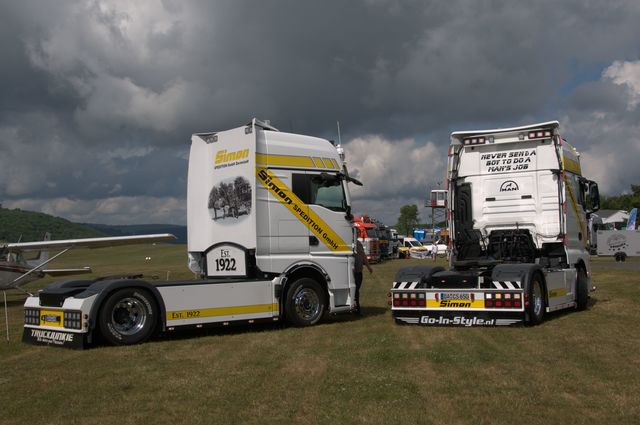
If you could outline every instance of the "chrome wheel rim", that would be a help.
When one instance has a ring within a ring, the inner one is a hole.
[[[298,317],[306,321],[310,321],[315,319],[319,315],[321,307],[319,295],[314,290],[307,288],[302,288],[296,295],[294,299],[295,310]]]
[[[533,293],[533,297],[534,313],[536,316],[540,316],[542,312],[543,306],[543,302],[541,285],[537,280],[535,283],[534,281]]]
[[[140,300],[130,297],[119,300],[114,306],[111,313],[111,323],[116,331],[123,335],[132,335],[140,331],[145,325],[147,318],[147,311],[145,305]]]

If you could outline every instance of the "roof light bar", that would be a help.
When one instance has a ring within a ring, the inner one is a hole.
[[[469,138],[465,138],[463,142],[465,146],[466,145],[470,145],[485,144],[486,140],[485,141],[485,137],[473,137]]]
[[[535,131],[530,131],[528,134],[528,138],[531,139],[549,138],[553,135],[551,130],[537,130]]]

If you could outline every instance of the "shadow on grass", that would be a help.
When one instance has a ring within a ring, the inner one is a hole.
[[[192,339],[209,336],[216,336],[246,334],[250,334],[279,331],[293,327],[283,320],[275,321],[264,321],[251,324],[243,323],[237,323],[230,322],[227,326],[215,325],[204,326],[201,328],[192,328],[178,329],[174,331],[162,332],[145,342],[145,344],[166,341],[176,341]],[[337,323],[356,322],[367,317],[379,316],[384,314],[388,309],[374,306],[362,307],[362,315],[358,315],[354,313],[342,313],[325,315],[322,321],[316,325],[320,327]],[[110,345],[96,332],[96,340],[89,348],[109,347]]]
[[[598,303],[597,299],[593,297],[589,297],[586,310],[579,311],[573,308],[565,309],[545,314],[543,322],[550,322],[564,317],[568,315],[579,314],[584,311],[588,310],[594,307]]]

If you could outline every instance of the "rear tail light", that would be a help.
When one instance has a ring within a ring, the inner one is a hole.
[[[504,292],[493,292],[491,293],[485,293],[485,308],[522,308],[522,293]]]
[[[24,323],[30,325],[39,325],[40,323],[40,309],[26,308],[24,310]]]
[[[64,327],[72,329],[82,329],[82,313],[79,311],[64,311]]]
[[[392,305],[395,307],[426,307],[426,297],[424,293],[405,292],[403,293],[394,293]]]

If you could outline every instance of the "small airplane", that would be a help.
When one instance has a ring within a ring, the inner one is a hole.
[[[176,239],[173,234],[155,234],[115,237],[88,238],[59,240],[50,240],[50,234],[47,233],[43,241],[31,242],[24,242],[0,244],[0,288],[4,296],[5,321],[6,327],[6,338],[9,342],[9,329],[6,290],[15,289],[28,293],[21,288],[25,284],[44,277],[46,275],[58,276],[85,273],[91,273],[91,267],[86,267],[75,269],[45,269],[44,267],[53,260],[75,247],[96,248],[153,242]],[[25,259],[23,252],[38,251],[37,257],[29,260]],[[55,255],[49,258],[47,249],[63,249]]]
[[[56,276],[91,273],[91,268],[87,267],[72,269],[49,269],[43,268],[50,262],[75,247],[95,248],[136,244],[177,239],[174,235],[168,233],[164,234],[155,234],[113,237],[89,238],[58,240],[50,240],[50,234],[45,235],[44,241],[24,242],[0,244],[0,290],[18,289],[25,284],[44,277],[46,275]],[[23,252],[38,251],[37,258],[26,260]],[[47,249],[63,249],[58,253],[49,259]]]

